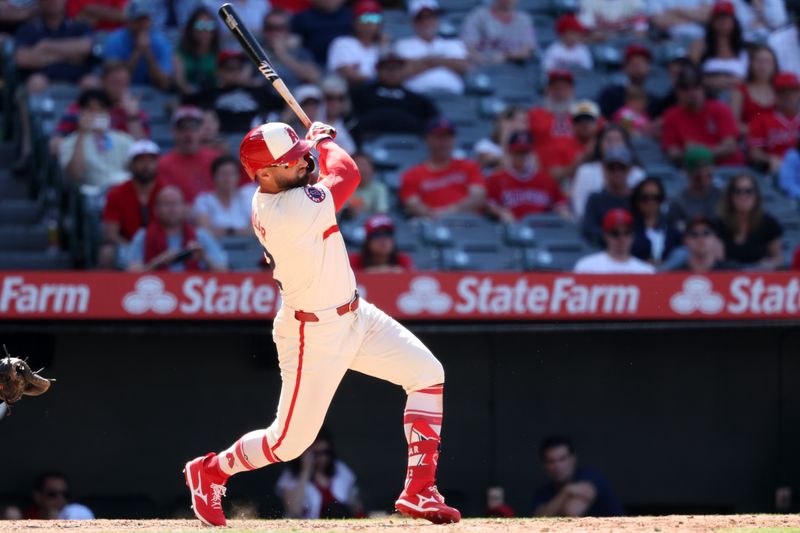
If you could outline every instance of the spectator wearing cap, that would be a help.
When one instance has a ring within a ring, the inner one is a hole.
[[[664,263],[681,244],[681,234],[674,225],[670,223],[662,207],[666,200],[666,191],[660,179],[653,177],[647,177],[634,188],[631,195],[631,209],[634,219],[634,241],[631,252],[633,256],[659,267]]]
[[[513,134],[507,147],[509,163],[507,167],[492,174],[487,180],[487,211],[505,223],[510,223],[523,218],[528,215],[554,211],[566,217],[570,216],[567,200],[556,181],[545,169],[541,169],[535,156],[532,152],[532,142],[527,131]]]
[[[664,114],[661,144],[668,156],[675,162],[680,162],[686,149],[692,145],[701,145],[710,149],[718,165],[742,165],[744,160],[737,146],[738,130],[735,118],[729,108],[723,103],[706,98],[699,74],[696,68],[686,67],[679,73],[677,83],[678,103]]]
[[[359,253],[350,255],[351,268],[356,271],[385,273],[389,272],[398,273],[413,270],[413,262],[409,256],[398,251],[395,239],[395,226],[393,220],[385,214],[375,214],[364,223],[366,238]]]
[[[375,167],[368,155],[361,153],[356,153],[353,158],[359,170],[361,180],[356,190],[350,198],[345,207],[341,216],[346,219],[356,219],[365,215],[382,214],[389,212],[389,191],[385,184],[375,178]]]
[[[567,70],[578,69],[591,70],[593,66],[593,61],[590,49],[584,42],[584,38],[588,30],[580,23],[574,14],[570,13],[559,17],[556,24],[556,30],[559,37],[545,49],[542,59],[542,67],[545,72],[550,72],[556,70]]]
[[[346,81],[337,75],[328,75],[321,83],[320,87],[322,91],[324,100],[324,118],[323,122],[334,127],[337,133],[334,142],[350,154],[354,154],[357,148],[354,140],[349,130],[349,125],[346,120],[350,118],[352,111],[352,105]]]
[[[686,271],[697,274],[707,273],[712,271],[729,270],[735,266],[722,260],[723,248],[718,237],[714,222],[710,219],[702,215],[697,215],[688,221],[683,237],[683,242],[687,251],[687,258],[669,269],[675,271]]]
[[[691,42],[704,37],[706,24],[709,19],[714,0],[648,0],[648,10],[651,25],[658,30],[667,33],[672,39],[685,42]]]
[[[210,108],[216,110],[220,123],[220,131],[224,134],[234,134],[248,131],[259,114],[282,109],[285,105],[283,101],[274,91],[252,85],[252,66],[240,48],[221,51],[217,57],[217,82],[215,86],[206,88],[198,93],[183,98],[183,103],[206,109]]]
[[[479,167],[474,161],[453,158],[452,153],[454,148],[455,128],[448,120],[439,117],[429,124],[425,138],[430,155],[428,160],[409,169],[401,176],[400,199],[407,213],[415,217],[435,217],[452,213],[479,213],[484,207],[486,192],[484,180]]]
[[[690,56],[696,63],[703,65],[704,71],[724,73],[741,82],[746,78],[748,66],[748,59],[743,38],[741,25],[736,17],[734,4],[726,0],[722,0],[714,4],[711,10],[711,15],[706,26],[704,39],[696,41],[691,47]]]
[[[102,31],[107,31],[116,30],[124,24],[125,20],[125,6],[128,0],[67,0],[66,5],[66,16],[70,19],[82,21],[97,30]]]
[[[152,8],[149,0],[130,0],[126,7],[127,25],[111,33],[106,40],[104,47],[104,56],[106,60],[115,60],[124,62],[131,73],[133,85],[150,85],[166,91],[170,86],[173,73],[172,45],[166,35],[152,25]]]
[[[587,201],[582,222],[582,234],[589,243],[600,245],[601,241],[604,217],[610,210],[620,208],[628,210],[630,203],[631,190],[627,181],[633,161],[632,153],[625,146],[613,146],[605,150],[603,161],[605,178],[603,189],[590,195]]]
[[[783,266],[783,259],[781,249],[782,226],[773,216],[764,211],[762,196],[756,179],[749,175],[739,175],[729,181],[719,206],[718,212],[720,221],[718,225],[720,237],[724,246],[726,260],[737,263],[742,267],[752,270],[775,270]]]
[[[215,158],[211,165],[211,170],[214,187],[211,191],[200,193],[195,200],[193,206],[193,213],[197,227],[205,229],[217,238],[232,235],[249,235],[251,231],[251,195],[246,194],[250,190],[238,188],[241,171],[239,159],[227,154]]]
[[[778,186],[788,195],[794,199],[800,199],[800,138],[799,136],[797,142],[793,148],[786,153],[780,168],[778,178]]]
[[[81,93],[78,102],[78,111],[77,129],[61,142],[59,148],[59,163],[69,177],[77,183],[102,187],[116,183],[124,179],[125,169],[128,162],[128,153],[135,140],[126,133],[111,129],[111,101],[107,93],[100,89],[90,89]]]
[[[319,82],[321,77],[321,71],[314,61],[312,54],[301,45],[301,39],[297,35],[290,33],[290,13],[281,9],[272,9],[264,18],[261,35],[264,48],[275,70],[281,77],[289,88],[305,83],[315,84]]]
[[[203,87],[214,86],[216,82],[216,58],[220,50],[220,29],[216,18],[208,8],[201,6],[193,12],[183,29],[174,59],[175,85],[182,95],[193,94]]]
[[[629,88],[634,87],[645,91],[645,95],[648,100],[653,100],[653,96],[646,92],[645,84],[650,72],[652,59],[652,55],[648,47],[638,44],[630,44],[625,49],[623,69],[626,78],[624,83],[617,83],[609,85],[603,88],[598,98],[598,103],[604,117],[611,120],[619,110],[625,106],[629,95]]]
[[[680,229],[684,227],[688,221],[697,216],[703,216],[712,220],[716,215],[716,211],[722,197],[722,191],[713,184],[714,161],[712,152],[707,148],[700,146],[692,146],[684,152],[683,167],[688,176],[688,186],[670,201],[668,212],[668,220]]]
[[[353,17],[352,10],[345,4],[345,0],[311,0],[310,7],[296,14],[291,20],[291,31],[300,37],[304,47],[310,51],[314,59],[319,66],[325,66],[328,55],[328,49],[332,41],[339,36],[352,34],[353,26]]]
[[[353,132],[357,139],[364,140],[385,133],[404,133],[423,134],[425,125],[437,115],[437,110],[429,98],[410,91],[402,86],[406,61],[393,51],[386,51],[381,56],[377,64],[377,78],[375,82],[354,88],[351,93],[356,124]]]
[[[602,190],[609,171],[604,162],[605,152],[613,147],[624,147],[633,153],[628,134],[623,128],[615,124],[608,124],[599,132],[591,160],[580,165],[576,171],[572,184],[571,193],[572,210],[579,219],[583,217],[588,199],[591,194]],[[626,181],[629,188],[634,188],[645,176],[645,172],[634,162],[628,172]]]
[[[600,42],[619,37],[628,37],[632,34],[642,39],[646,38],[649,25],[644,0],[579,0],[578,19],[590,32],[590,39],[594,42]]]
[[[407,60],[405,88],[418,93],[440,93],[463,94],[465,85],[462,77],[469,68],[468,51],[465,45],[460,39],[439,37],[438,33],[439,27],[439,8],[437,0],[409,0],[408,7],[415,35],[398,40],[396,44],[396,52]]]
[[[800,135],[800,81],[793,73],[783,72],[777,75],[774,80],[774,86],[776,93],[775,109],[768,113],[761,114],[748,125],[748,153],[751,164],[772,174],[777,173],[780,169],[783,158],[788,151],[796,146]]]
[[[202,146],[202,127],[204,119],[203,113],[199,108],[188,106],[182,106],[177,109],[172,117],[173,135],[175,139],[174,148],[159,159],[158,166],[158,179],[165,185],[175,185],[181,190],[186,201],[192,203],[200,192],[213,190],[214,186],[211,174],[211,164],[221,154],[215,150]]]
[[[227,256],[222,248],[210,233],[202,228],[196,228],[186,221],[187,209],[180,189],[174,186],[168,185],[160,189],[155,196],[155,204],[152,218],[147,225],[136,232],[129,247],[127,270],[132,272],[153,271],[179,272],[209,270],[218,272],[227,270]]]
[[[478,6],[472,9],[464,20],[461,30],[461,39],[467,47],[473,60],[481,64],[495,64],[509,62],[523,62],[538,54],[538,46],[532,20],[530,15],[515,8],[517,0],[493,0],[489,6]]]
[[[541,165],[560,182],[570,181],[579,165],[590,160],[595,147],[600,124],[599,123],[600,115],[598,105],[585,99],[574,103],[570,110],[572,130],[572,135],[553,137],[547,144],[536,143],[536,149]]]
[[[335,38],[328,49],[327,70],[340,75],[352,85],[366,82],[375,78],[375,68],[379,55],[380,48],[385,40],[381,32],[383,19],[382,8],[376,0],[358,0],[353,7],[354,22],[352,35],[345,35]]]
[[[634,240],[633,216],[626,208],[613,208],[603,215],[601,225],[601,232],[604,250],[581,258],[574,267],[574,272],[578,274],[650,274],[655,273],[655,269],[652,265],[632,256],[631,251]]]
[[[90,57],[92,46],[92,29],[83,22],[67,19],[65,11],[65,0],[40,0],[38,4],[38,16],[19,27],[14,36],[15,51],[14,58],[19,74],[27,80],[29,92],[44,90],[49,81],[62,82],[76,84],[91,71]]]
[[[730,96],[730,105],[739,126],[740,132],[744,135],[748,134],[747,125],[763,113],[769,113],[774,110],[776,93],[774,87],[774,80],[778,72],[778,65],[775,53],[766,45],[753,45],[749,53],[749,63],[747,76],[745,81],[737,86]]]
[[[127,133],[135,139],[141,139],[150,137],[150,122],[147,113],[141,108],[139,99],[131,92],[130,73],[122,62],[108,62],[103,67],[101,75],[101,86],[111,100],[110,119],[110,129]],[[59,146],[65,136],[75,132],[78,128],[79,114],[79,106],[77,101],[69,105],[57,125],[55,134],[50,138],[51,153],[57,154]]]
[[[536,149],[540,154],[554,146],[564,142],[572,144],[574,134],[571,111],[574,101],[574,77],[570,71],[555,70],[548,73],[548,81],[542,105],[532,108],[528,115],[528,126]],[[539,159],[543,166],[547,166],[544,160]],[[561,178],[553,174],[556,179]]]
[[[160,186],[156,180],[159,152],[159,147],[151,140],[139,140],[132,145],[128,154],[128,169],[131,178],[109,189],[102,215],[102,223],[103,245],[100,250],[98,263],[101,268],[123,268],[127,263],[127,251],[129,243],[137,231],[148,224],[153,211],[155,196]]]

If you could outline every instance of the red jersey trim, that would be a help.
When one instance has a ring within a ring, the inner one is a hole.
[[[335,224],[323,231],[323,241],[325,240],[331,235],[340,231],[340,230],[337,224]]]

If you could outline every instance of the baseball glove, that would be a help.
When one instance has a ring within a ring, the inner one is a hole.
[[[38,375],[39,371],[32,371],[26,361],[18,358],[11,357],[4,344],[6,357],[0,360],[0,401],[4,402],[9,405],[20,400],[23,395],[32,396],[39,396],[48,390],[53,380],[46,379]]]

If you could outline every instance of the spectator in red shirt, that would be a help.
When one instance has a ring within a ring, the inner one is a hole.
[[[570,112],[573,135],[554,139],[543,147],[537,147],[537,153],[541,166],[560,182],[566,180],[571,180],[579,165],[590,160],[594,151],[600,126],[600,112],[598,107],[595,103],[588,100],[584,100],[574,103],[571,107]]]
[[[798,137],[800,133],[800,81],[793,73],[783,72],[776,76],[773,83],[776,93],[776,105],[773,111],[759,115],[748,127],[748,153],[751,163],[760,168],[765,168],[771,173],[777,173],[780,168],[785,153],[796,146]]]
[[[140,140],[133,144],[128,154],[129,160],[128,167],[131,174],[131,179],[113,187],[108,191],[102,217],[102,228],[104,244],[101,248],[98,261],[100,268],[123,268],[127,261],[125,256],[128,245],[137,231],[148,224],[153,209],[155,196],[159,188],[156,178],[158,159],[160,151],[158,146],[150,140]]]
[[[401,272],[413,269],[413,263],[409,256],[398,251],[394,237],[395,231],[395,225],[391,218],[384,214],[376,214],[369,218],[364,225],[366,236],[361,252],[350,256],[351,265],[354,270],[368,272]]]
[[[747,125],[761,114],[771,112],[774,108],[776,94],[772,83],[778,71],[778,63],[774,51],[767,45],[754,45],[749,52],[749,60],[747,78],[731,94],[730,105],[742,133],[747,135]]]
[[[480,167],[473,161],[465,159],[453,159],[452,154],[454,148],[455,128],[447,119],[441,118],[434,120],[427,128],[426,142],[430,152],[429,160],[406,171],[401,178],[400,199],[410,216],[435,217],[449,213],[478,212],[483,208],[486,194],[485,186]]]
[[[201,143],[203,134],[202,129],[204,118],[203,112],[199,108],[188,106],[178,107],[172,119],[173,133],[176,141],[173,150],[161,157],[158,163],[158,178],[165,185],[174,185],[181,189],[187,202],[192,204],[199,193],[212,190],[213,182],[211,174],[211,164],[221,153],[211,148],[203,147]]]
[[[691,145],[704,145],[712,151],[717,165],[742,165],[744,160],[737,146],[738,129],[732,112],[726,105],[718,101],[706,99],[699,71],[693,67],[684,66],[678,76],[676,85],[678,100],[678,104],[666,111],[663,121],[662,147],[671,159],[677,163],[682,160],[684,151]]]
[[[555,211],[568,217],[567,200],[557,182],[543,169],[539,167],[537,159],[531,152],[532,146],[529,133],[515,133],[511,138],[508,146],[509,162],[508,168],[500,170],[489,177],[487,183],[488,197],[487,208],[490,213],[504,222],[509,223],[523,218],[527,215]]]
[[[548,83],[542,105],[531,109],[528,116],[529,128],[537,150],[542,149],[552,142],[565,138],[573,137],[572,120],[570,113],[574,97],[574,77],[570,71],[554,70],[548,73]]]
[[[106,31],[118,29],[122,26],[126,19],[124,10],[127,0],[67,0],[66,7],[66,13],[68,18],[80,20],[95,28],[97,30]]]

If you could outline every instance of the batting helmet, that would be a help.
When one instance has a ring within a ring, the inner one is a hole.
[[[260,169],[271,166],[279,165],[291,162],[303,157],[312,149],[314,143],[299,138],[293,128],[287,124],[279,122],[272,122],[256,127],[245,136],[240,145],[240,157],[241,163],[251,180],[255,180],[256,172]]]

